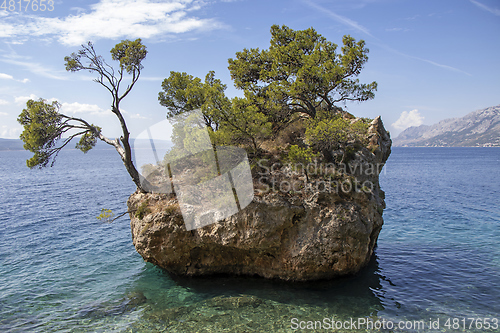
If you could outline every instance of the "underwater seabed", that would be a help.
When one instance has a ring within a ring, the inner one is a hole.
[[[372,289],[379,289],[381,277],[375,273],[378,268],[375,255],[368,267],[356,276],[334,280],[303,283],[294,283],[263,279],[258,277],[236,277],[220,276],[188,278],[172,278],[176,285],[168,290],[160,291],[145,289],[141,292],[149,299],[144,305],[140,322],[132,324],[130,331],[153,332],[157,331],[181,332],[290,332],[292,318],[303,320],[321,320],[328,317],[342,318],[370,316],[376,316],[378,311],[384,308]],[[159,276],[164,275],[167,280],[169,275],[156,268],[150,268],[158,271]]]
[[[333,317],[337,320],[367,316],[376,321],[378,311],[383,310],[383,306],[375,291],[381,288],[380,280],[384,278],[377,273],[378,269],[377,257],[375,255],[369,265],[355,276],[326,281],[320,281],[304,283],[293,283],[274,280],[267,280],[257,277],[241,277],[219,276],[188,278],[175,277],[151,264],[147,264],[143,272],[123,299],[111,303],[95,304],[88,304],[77,311],[74,317],[67,322],[72,332],[110,330],[121,332],[291,332],[291,319],[296,318],[303,321],[311,320],[315,321]]]
[[[215,276],[190,278],[173,276],[149,263],[123,299],[110,304],[92,304],[79,310],[69,323],[72,332],[93,331],[140,332],[295,332],[301,323],[304,328],[316,322],[316,329],[345,332],[343,328],[335,329],[331,325],[339,322],[356,323],[356,332],[370,332],[374,330],[372,325],[393,324],[421,321],[425,322],[425,329],[379,329],[386,332],[437,332],[448,331],[444,325],[449,318],[480,317],[495,317],[495,313],[488,312],[488,304],[478,307],[477,300],[457,299],[456,295],[478,294],[482,279],[484,283],[499,273],[498,269],[486,272],[484,277],[475,279],[474,283],[462,285],[459,289],[455,284],[443,289],[443,285],[450,271],[460,266],[460,260],[452,260],[445,249],[431,248],[421,250],[423,257],[432,256],[434,260],[424,260],[414,264],[407,262],[415,248],[399,245],[378,247],[368,266],[356,275],[332,280],[293,283],[252,277]],[[474,266],[459,273],[465,280],[469,280]],[[440,329],[429,329],[428,324],[439,319]],[[440,267],[443,273],[438,277],[432,267]],[[391,280],[391,270],[397,272],[395,280]],[[391,261],[391,267],[384,269],[384,263]],[[468,332],[486,330],[482,329],[467,329]],[[441,283],[432,283],[437,279],[441,279]],[[361,319],[363,325],[357,325]]]

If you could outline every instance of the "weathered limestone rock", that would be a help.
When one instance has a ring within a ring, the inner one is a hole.
[[[372,122],[368,132],[369,148],[361,148],[347,167],[348,179],[359,183],[350,191],[343,191],[341,185],[327,191],[312,180],[312,185],[299,193],[272,191],[257,194],[251,204],[237,214],[225,220],[187,232],[176,199],[169,195],[133,193],[128,200],[129,209],[134,210],[143,204],[148,208],[141,220],[131,213],[131,227],[134,246],[144,259],[161,267],[174,274],[191,276],[224,273],[240,275],[257,275],[268,278],[277,278],[287,280],[308,280],[328,278],[355,273],[368,263],[383,223],[382,212],[385,207],[384,193],[380,188],[378,178],[382,167],[390,154],[391,140],[379,117]],[[270,175],[278,179],[286,173],[286,167]]]

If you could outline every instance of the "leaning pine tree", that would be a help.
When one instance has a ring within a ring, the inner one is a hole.
[[[119,66],[116,70],[106,62],[101,55],[97,55],[91,42],[83,46],[78,52],[64,58],[67,71],[76,72],[82,70],[87,70],[98,75],[94,81],[100,84],[108,90],[112,97],[111,111],[119,120],[122,132],[121,137],[113,140],[103,135],[99,126],[90,123],[83,119],[66,115],[59,112],[60,104],[56,101],[48,103],[43,99],[27,101],[26,107],[18,117],[18,122],[25,127],[20,137],[24,143],[24,148],[34,153],[33,157],[27,160],[27,166],[31,168],[52,166],[59,152],[76,137],[81,137],[75,147],[85,153],[94,147],[99,139],[114,147],[119,154],[129,174],[139,190],[143,191],[139,173],[133,164],[129,139],[129,132],[124,118],[120,108],[121,101],[128,95],[139,78],[143,67],[142,62],[147,54],[146,48],[141,42],[141,38],[134,41],[125,40],[119,43],[110,51],[112,59],[119,62]],[[131,82],[122,90],[122,84],[126,74],[131,75]]]

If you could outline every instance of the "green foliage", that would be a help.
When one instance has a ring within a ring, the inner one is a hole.
[[[63,114],[59,113],[59,103],[55,101],[49,104],[44,99],[39,99],[38,101],[28,100],[26,104],[27,107],[22,111],[17,120],[23,127],[23,131],[19,137],[24,143],[24,148],[34,153],[33,157],[27,160],[27,166],[31,168],[37,167],[42,168],[54,164],[56,158],[61,149],[67,145],[74,137],[81,135],[80,141],[76,144],[76,148],[81,150],[85,153],[95,146],[97,138],[100,134],[101,128],[90,124],[78,118],[69,117]],[[70,130],[77,130],[77,132],[72,134],[65,138],[61,138],[63,134]],[[72,121],[80,123],[77,126]],[[63,142],[59,144],[59,139]]]
[[[373,98],[377,87],[376,82],[361,84],[357,78],[367,60],[368,51],[363,40],[357,41],[348,35],[342,38],[343,46],[337,51],[337,45],[327,40],[312,28],[296,31],[284,26],[272,25],[270,47],[264,50],[248,49],[236,53],[236,58],[228,60],[230,73],[236,87],[244,91],[244,97],[229,99],[225,96],[226,86],[214,77],[214,71],[209,72],[204,81],[186,73],[173,72],[162,82],[162,90],[158,96],[160,104],[168,108],[167,118],[196,109],[201,109],[212,140],[216,145],[237,144],[258,152],[263,141],[273,138],[297,118],[294,114],[298,116],[306,114],[312,119],[323,113],[324,122],[314,124],[309,131],[311,141],[315,148],[323,148],[327,140],[326,136],[333,133],[338,140],[346,140],[350,135],[342,134],[343,129],[349,128],[352,133],[363,132],[363,125],[348,126],[340,118],[332,119],[340,110],[334,103],[349,101],[365,101]],[[312,139],[313,134],[320,134],[320,140]],[[328,129],[331,124],[334,128]]]
[[[259,143],[270,136],[272,132],[272,124],[268,121],[267,117],[245,99],[236,97],[231,100],[231,107],[214,113],[214,117],[219,125],[219,130],[214,134],[215,142],[222,144],[242,144],[250,147],[256,152],[259,147]]]
[[[319,113],[317,118],[309,120],[305,135],[306,142],[317,151],[321,151],[325,157],[330,158],[332,151],[340,149],[344,151],[342,160],[345,162],[353,158],[355,153],[361,146],[366,144],[366,136],[368,128],[367,122],[361,119],[357,120],[352,123],[338,114],[330,118],[323,113]]]
[[[296,145],[291,145],[290,149],[286,158],[291,165],[293,171],[303,173],[306,175],[306,178],[309,182],[309,176],[307,171],[309,163],[311,163],[317,158],[319,154],[315,153],[313,149],[309,147],[307,148],[300,147]]]
[[[366,135],[369,127],[369,124],[368,124],[362,120],[357,120],[349,126],[351,132],[354,139],[356,139],[362,141]]]
[[[132,82],[129,88],[133,86],[143,68],[142,63],[147,54],[146,47],[141,43],[141,39],[136,39],[135,41],[123,40],[114,47],[110,52],[113,60],[119,61],[120,70],[118,72],[119,77],[114,76],[113,68],[105,62],[102,56],[98,56],[95,51],[91,42],[88,42],[87,45],[82,45],[82,49],[64,58],[66,70],[74,72],[82,70],[88,70],[91,72],[97,72],[101,77],[95,80],[104,85],[110,84],[116,88],[123,76],[123,70],[129,74],[133,75]],[[87,60],[87,64],[81,61]],[[113,92],[118,94],[117,90]]]
[[[305,135],[306,139],[306,143],[315,148],[316,151],[327,151],[339,148],[343,144],[347,143],[349,136],[348,134],[349,122],[339,115],[329,119],[313,119],[308,122],[308,124]]]
[[[265,115],[245,99],[241,98],[234,98],[230,100],[225,95],[226,86],[222,84],[220,80],[214,77],[214,71],[207,73],[204,84],[199,78],[183,73],[171,72],[169,77],[164,80],[162,84],[163,91],[159,93],[160,104],[168,108],[167,117],[178,116],[187,111],[201,109],[206,124],[211,129],[210,134],[215,144],[243,144],[257,151],[260,141],[271,135],[271,124]],[[174,124],[174,144],[185,148],[188,141],[198,142],[195,137],[191,136],[184,130],[177,131]]]
[[[62,132],[60,128],[63,121],[62,116],[58,113],[60,105],[56,100],[49,104],[42,99],[35,101],[31,99],[27,101],[26,108],[23,109],[17,120],[25,128],[19,138],[24,142],[24,148],[34,153],[33,157],[27,160],[28,167],[32,168],[37,166],[45,168],[51,160],[51,156],[50,152],[56,144],[57,140],[60,139]]]
[[[90,150],[96,146],[97,140],[98,137],[96,133],[100,133],[101,129],[101,128],[93,124],[90,126],[93,126],[98,131],[94,132],[87,132],[81,136],[80,141],[76,144],[75,148],[80,150],[85,153],[86,153]]]
[[[196,154],[196,153],[210,148],[210,144],[206,138],[206,134],[205,123],[199,119],[197,114],[182,113],[177,115],[174,122],[173,120],[172,134],[171,139],[173,146],[164,158],[165,165],[179,158],[189,155]]]
[[[191,114],[188,119],[184,122],[181,130],[183,131],[183,141],[182,146],[188,155],[193,154],[208,148],[207,145],[209,144],[206,140],[206,131],[204,127],[197,123],[199,119],[196,116],[196,114]]]
[[[162,82],[162,91],[158,94],[159,104],[168,108],[167,119],[185,112],[197,109],[201,109],[204,116],[205,123],[214,130],[218,130],[217,113],[223,110],[230,108],[231,104],[224,92],[227,87],[220,80],[215,78],[215,72],[211,71],[205,76],[205,82],[202,82],[200,78],[194,77],[184,72],[182,73],[171,71],[170,76]]]
[[[136,39],[135,41],[123,40],[114,47],[110,52],[113,60],[118,60],[120,64],[120,68],[125,70],[128,74],[133,74],[137,71],[140,71],[143,67],[141,63],[145,58],[147,54],[146,47],[141,43],[141,39]]]
[[[318,156],[318,154],[314,152],[312,148],[308,147],[308,148],[299,147],[298,145],[292,145],[288,153],[287,159],[289,163],[294,164],[302,164],[306,168],[307,164],[312,163]]]
[[[229,59],[229,70],[237,88],[244,90],[245,96],[257,104],[267,104],[263,109],[272,110],[272,117],[278,119],[287,117],[290,112],[303,112],[314,118],[321,107],[334,110],[334,103],[342,101],[365,101],[373,98],[378,83],[360,84],[357,78],[368,58],[368,51],[363,40],[357,42],[350,36],[343,36],[343,46],[340,53],[337,52],[337,45],[328,41],[312,28],[296,31],[284,26],[272,25],[271,30],[271,36],[270,46],[268,50],[248,49],[236,53],[236,59]]]
[[[112,59],[119,62],[119,68],[116,70],[105,61],[102,56],[97,54],[91,41],[81,46],[80,50],[64,58],[66,71],[74,72],[85,70],[98,75],[94,81],[102,85],[111,95],[112,99],[111,110],[117,117],[122,130],[122,134],[119,139],[111,140],[105,137],[101,132],[101,128],[82,119],[58,113],[55,119],[47,119],[41,116],[33,118],[24,116],[31,111],[23,111],[18,120],[24,125],[24,136],[21,136],[28,150],[33,151],[34,155],[27,163],[29,167],[46,167],[52,159],[52,166],[55,158],[61,149],[65,147],[74,137],[81,136],[75,147],[86,153],[96,145],[97,138],[114,147],[119,154],[128,172],[138,189],[143,190],[139,174],[132,162],[132,157],[129,139],[130,134],[120,108],[120,103],[130,92],[137,81],[143,68],[142,63],[147,54],[146,48],[141,42],[141,38],[134,41],[123,40],[110,50]],[[132,76],[125,89],[121,89],[125,71]],[[56,142],[68,131],[75,133],[64,139],[60,145]],[[28,109],[33,109],[35,113],[42,114],[36,106],[30,105],[28,100]],[[49,109],[44,105],[42,109]]]
[[[160,92],[158,98],[160,105],[167,107],[168,109],[167,117],[171,117],[184,112],[200,108],[205,102],[205,98],[203,88],[203,84],[199,78],[196,78],[184,72],[183,73],[171,71],[170,76],[163,81],[161,86],[163,91]]]
[[[148,201],[145,201],[141,203],[141,204],[138,208],[135,213],[135,217],[139,218],[141,220],[148,214],[152,211],[150,209],[148,206]]]
[[[235,59],[228,59],[230,73],[236,87],[244,91],[244,97],[227,98],[225,94],[226,86],[216,79],[213,70],[207,74],[204,81],[191,75],[172,71],[162,84],[162,91],[158,94],[159,103],[169,109],[167,117],[178,116],[188,111],[201,108],[213,145],[239,145],[259,154],[262,143],[286,141],[283,145],[292,144],[285,158],[291,162],[307,164],[318,157],[320,151],[326,159],[332,158],[332,151],[341,149],[344,157],[352,157],[364,142],[370,119],[357,119],[337,107],[335,103],[350,101],[365,101],[373,98],[378,83],[361,84],[357,78],[368,58],[364,40],[357,41],[349,36],[344,36],[339,50],[337,45],[327,40],[312,28],[296,31],[284,26],[272,25],[271,30],[271,41],[268,49],[246,49],[236,53]],[[185,148],[198,142],[197,137],[185,132],[177,133],[174,125],[174,144]],[[295,123],[301,127],[287,132],[287,127]],[[308,147],[302,147],[301,142],[303,137]]]
[[[111,209],[102,208],[101,210],[101,214],[96,217],[99,220],[103,222],[105,222],[111,220],[115,215]]]

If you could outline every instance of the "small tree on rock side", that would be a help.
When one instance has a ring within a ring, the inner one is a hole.
[[[219,80],[215,78],[215,74],[212,70],[206,75],[204,83],[199,78],[183,73],[171,71],[170,76],[163,81],[162,90],[158,96],[159,104],[168,108],[167,119],[191,110],[201,109],[205,123],[209,129],[214,144],[241,144],[256,152],[263,139],[271,134],[271,125],[266,116],[260,112],[254,105],[248,103],[247,99],[237,97],[230,99],[225,95],[226,85]]]
[[[366,135],[369,125],[369,119],[359,119],[352,123],[338,114],[332,117],[325,116],[323,112],[319,112],[316,118],[309,120],[306,128],[305,137],[305,141],[314,151],[321,152],[326,159],[330,161],[334,161],[333,151],[338,150],[342,151],[342,159],[336,162],[342,163],[347,162],[345,158],[350,158],[357,146],[363,146],[367,144]]]
[[[103,135],[100,127],[89,123],[83,119],[66,115],[59,112],[60,104],[56,102],[48,103],[42,99],[37,101],[29,100],[18,118],[18,122],[25,127],[20,137],[24,143],[24,148],[34,153],[33,157],[26,161],[29,168],[52,166],[59,152],[74,138],[80,136],[76,148],[86,153],[96,145],[98,139],[114,147],[119,154],[128,172],[138,189],[142,190],[140,176],[132,161],[129,132],[124,118],[120,108],[121,101],[128,95],[139,78],[143,67],[142,62],[147,54],[146,48],[141,42],[141,38],[134,41],[126,40],[119,43],[110,51],[112,59],[119,62],[118,69],[113,68],[99,55],[95,51],[91,42],[83,46],[78,52],[64,58],[67,71],[75,72],[85,70],[98,75],[94,81],[100,84],[108,90],[112,97],[111,111],[119,120],[122,131],[121,137],[112,140]],[[122,84],[127,73],[131,76],[131,82],[123,89]]]

